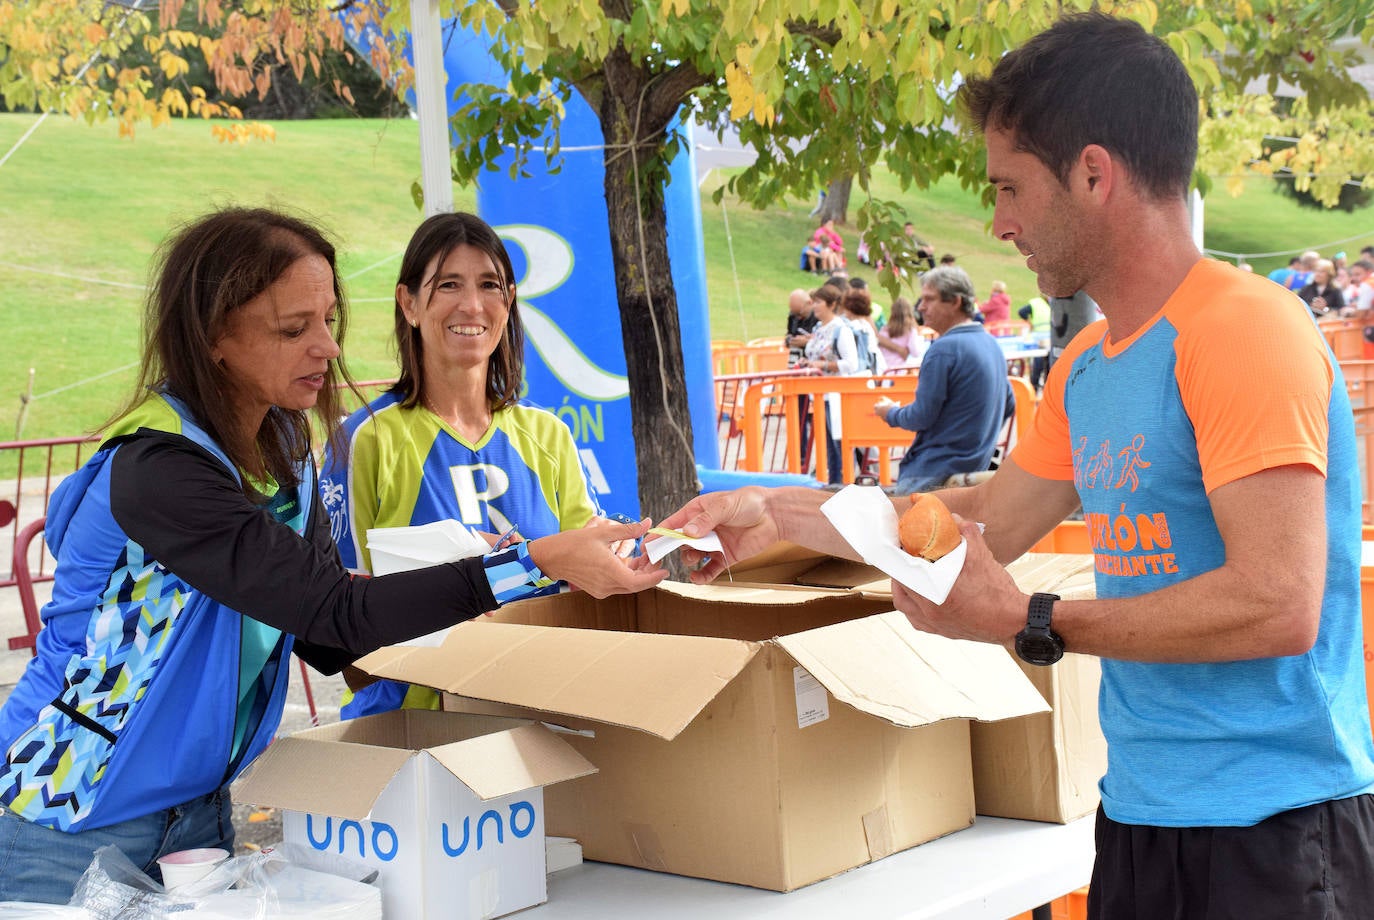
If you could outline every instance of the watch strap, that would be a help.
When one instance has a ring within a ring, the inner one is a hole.
[[[1051,624],[1054,603],[1061,599],[1058,595],[1038,592],[1031,595],[1028,609],[1027,624],[1027,629],[1040,630],[1048,629]]]

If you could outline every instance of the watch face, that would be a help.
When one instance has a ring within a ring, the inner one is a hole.
[[[1031,664],[1044,665],[1053,664],[1063,657],[1063,642],[1053,633],[1046,629],[1045,633],[1024,631],[1016,637],[1016,650],[1019,657]]]

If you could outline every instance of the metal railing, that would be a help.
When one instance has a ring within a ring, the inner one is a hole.
[[[4,493],[0,500],[0,527],[8,528],[9,546],[13,546],[22,528],[31,522],[46,515],[49,497],[62,478],[79,468],[85,461],[99,438],[90,434],[85,436],[0,442],[0,469],[15,469],[15,478],[0,484]],[[51,581],[51,557],[41,541],[35,541],[36,559],[31,557],[30,564],[34,582]],[[16,583],[11,555],[5,552],[4,557],[10,560],[5,573],[0,579],[0,588],[13,587]]]

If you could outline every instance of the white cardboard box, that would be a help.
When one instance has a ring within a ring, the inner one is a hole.
[[[403,710],[315,728],[276,741],[257,759],[235,788],[238,799],[282,809],[284,841],[361,861],[378,869],[386,917],[404,920],[474,920],[504,915],[546,901],[544,786],[594,773],[596,768],[545,726],[525,720],[429,711]]]

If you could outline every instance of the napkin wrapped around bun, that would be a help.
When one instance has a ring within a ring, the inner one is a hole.
[[[900,543],[904,551],[913,556],[918,556],[932,562],[941,558],[958,546],[962,538],[959,530],[949,510],[939,498],[932,494],[924,493],[914,493],[910,496],[912,504],[901,516],[898,523],[898,534]]]

